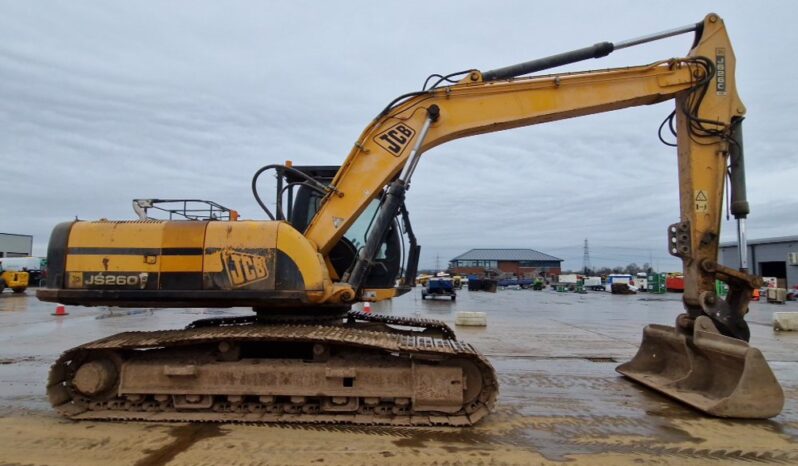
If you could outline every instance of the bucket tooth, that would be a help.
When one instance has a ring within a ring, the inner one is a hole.
[[[784,395],[781,387],[761,352],[744,341],[719,334],[709,317],[701,316],[695,320],[693,336],[686,334],[673,327],[652,324],[644,327],[642,344],[632,360],[617,367],[617,371],[626,377],[713,416],[735,418],[765,419],[778,415],[784,406]]]

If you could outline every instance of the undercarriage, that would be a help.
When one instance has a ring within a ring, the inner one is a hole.
[[[321,323],[287,323],[275,320],[260,321],[254,316],[207,319],[191,323],[186,329],[148,332],[125,332],[73,348],[64,353],[52,367],[47,388],[49,400],[59,413],[74,420],[108,420],[312,423],[328,422],[360,424],[465,426],[476,423],[492,410],[499,386],[491,364],[470,345],[456,340],[451,329],[441,322],[349,312],[345,318]]]

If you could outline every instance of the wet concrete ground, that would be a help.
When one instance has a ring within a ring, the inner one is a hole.
[[[52,317],[53,305],[38,302],[30,290],[26,297],[5,293],[0,296],[0,464],[51,465],[121,465],[390,464],[394,465],[541,464],[567,462],[585,464],[655,463],[659,464],[798,463],[798,333],[774,333],[770,322],[774,311],[798,310],[798,302],[779,306],[754,302],[749,318],[753,344],[762,350],[785,389],[787,401],[784,411],[773,420],[750,422],[708,418],[621,378],[614,370],[616,365],[634,356],[645,323],[671,324],[681,309],[680,294],[619,296],[602,293],[582,295],[530,290],[504,290],[495,294],[461,291],[457,300],[421,301],[419,289],[392,302],[373,305],[373,312],[436,318],[453,325],[456,311],[487,311],[488,328],[457,327],[458,338],[471,342],[491,359],[502,384],[497,411],[473,428],[399,428],[293,425],[227,425],[76,423],[59,418],[50,409],[43,391],[49,365],[64,349],[122,331],[180,328],[192,320],[219,314],[234,315],[248,310],[115,310],[68,307],[69,317]]]

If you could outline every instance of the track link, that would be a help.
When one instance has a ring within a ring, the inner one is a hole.
[[[456,340],[456,335],[452,328],[443,322],[438,320],[420,318],[402,317],[366,313],[359,311],[348,311],[346,317],[349,324],[359,321],[417,328],[436,331],[440,334],[441,338]],[[243,316],[234,316],[216,317],[196,320],[187,325],[186,329],[233,326],[238,325],[247,325],[262,324],[266,325],[289,324],[296,324],[296,320],[283,320],[279,318],[260,318],[256,315],[247,315]],[[388,329],[397,333],[403,332]],[[335,318],[329,318],[330,323]]]
[[[349,311],[347,315],[349,319],[357,321],[357,320],[369,322],[412,327],[438,331],[443,339],[456,340],[456,336],[453,330],[448,325],[441,321],[429,319],[391,316],[378,314],[370,314],[358,311]]]

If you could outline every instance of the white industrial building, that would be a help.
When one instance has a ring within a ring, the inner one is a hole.
[[[28,235],[5,233],[0,233],[0,258],[5,257],[17,257],[32,256],[33,235]]]
[[[748,253],[749,273],[757,276],[778,278],[786,280],[786,287],[791,288],[798,283],[798,236],[786,236],[782,237],[766,238],[748,241]],[[739,268],[739,256],[736,242],[734,243],[721,243],[719,253],[719,262],[724,265],[735,269]]]

